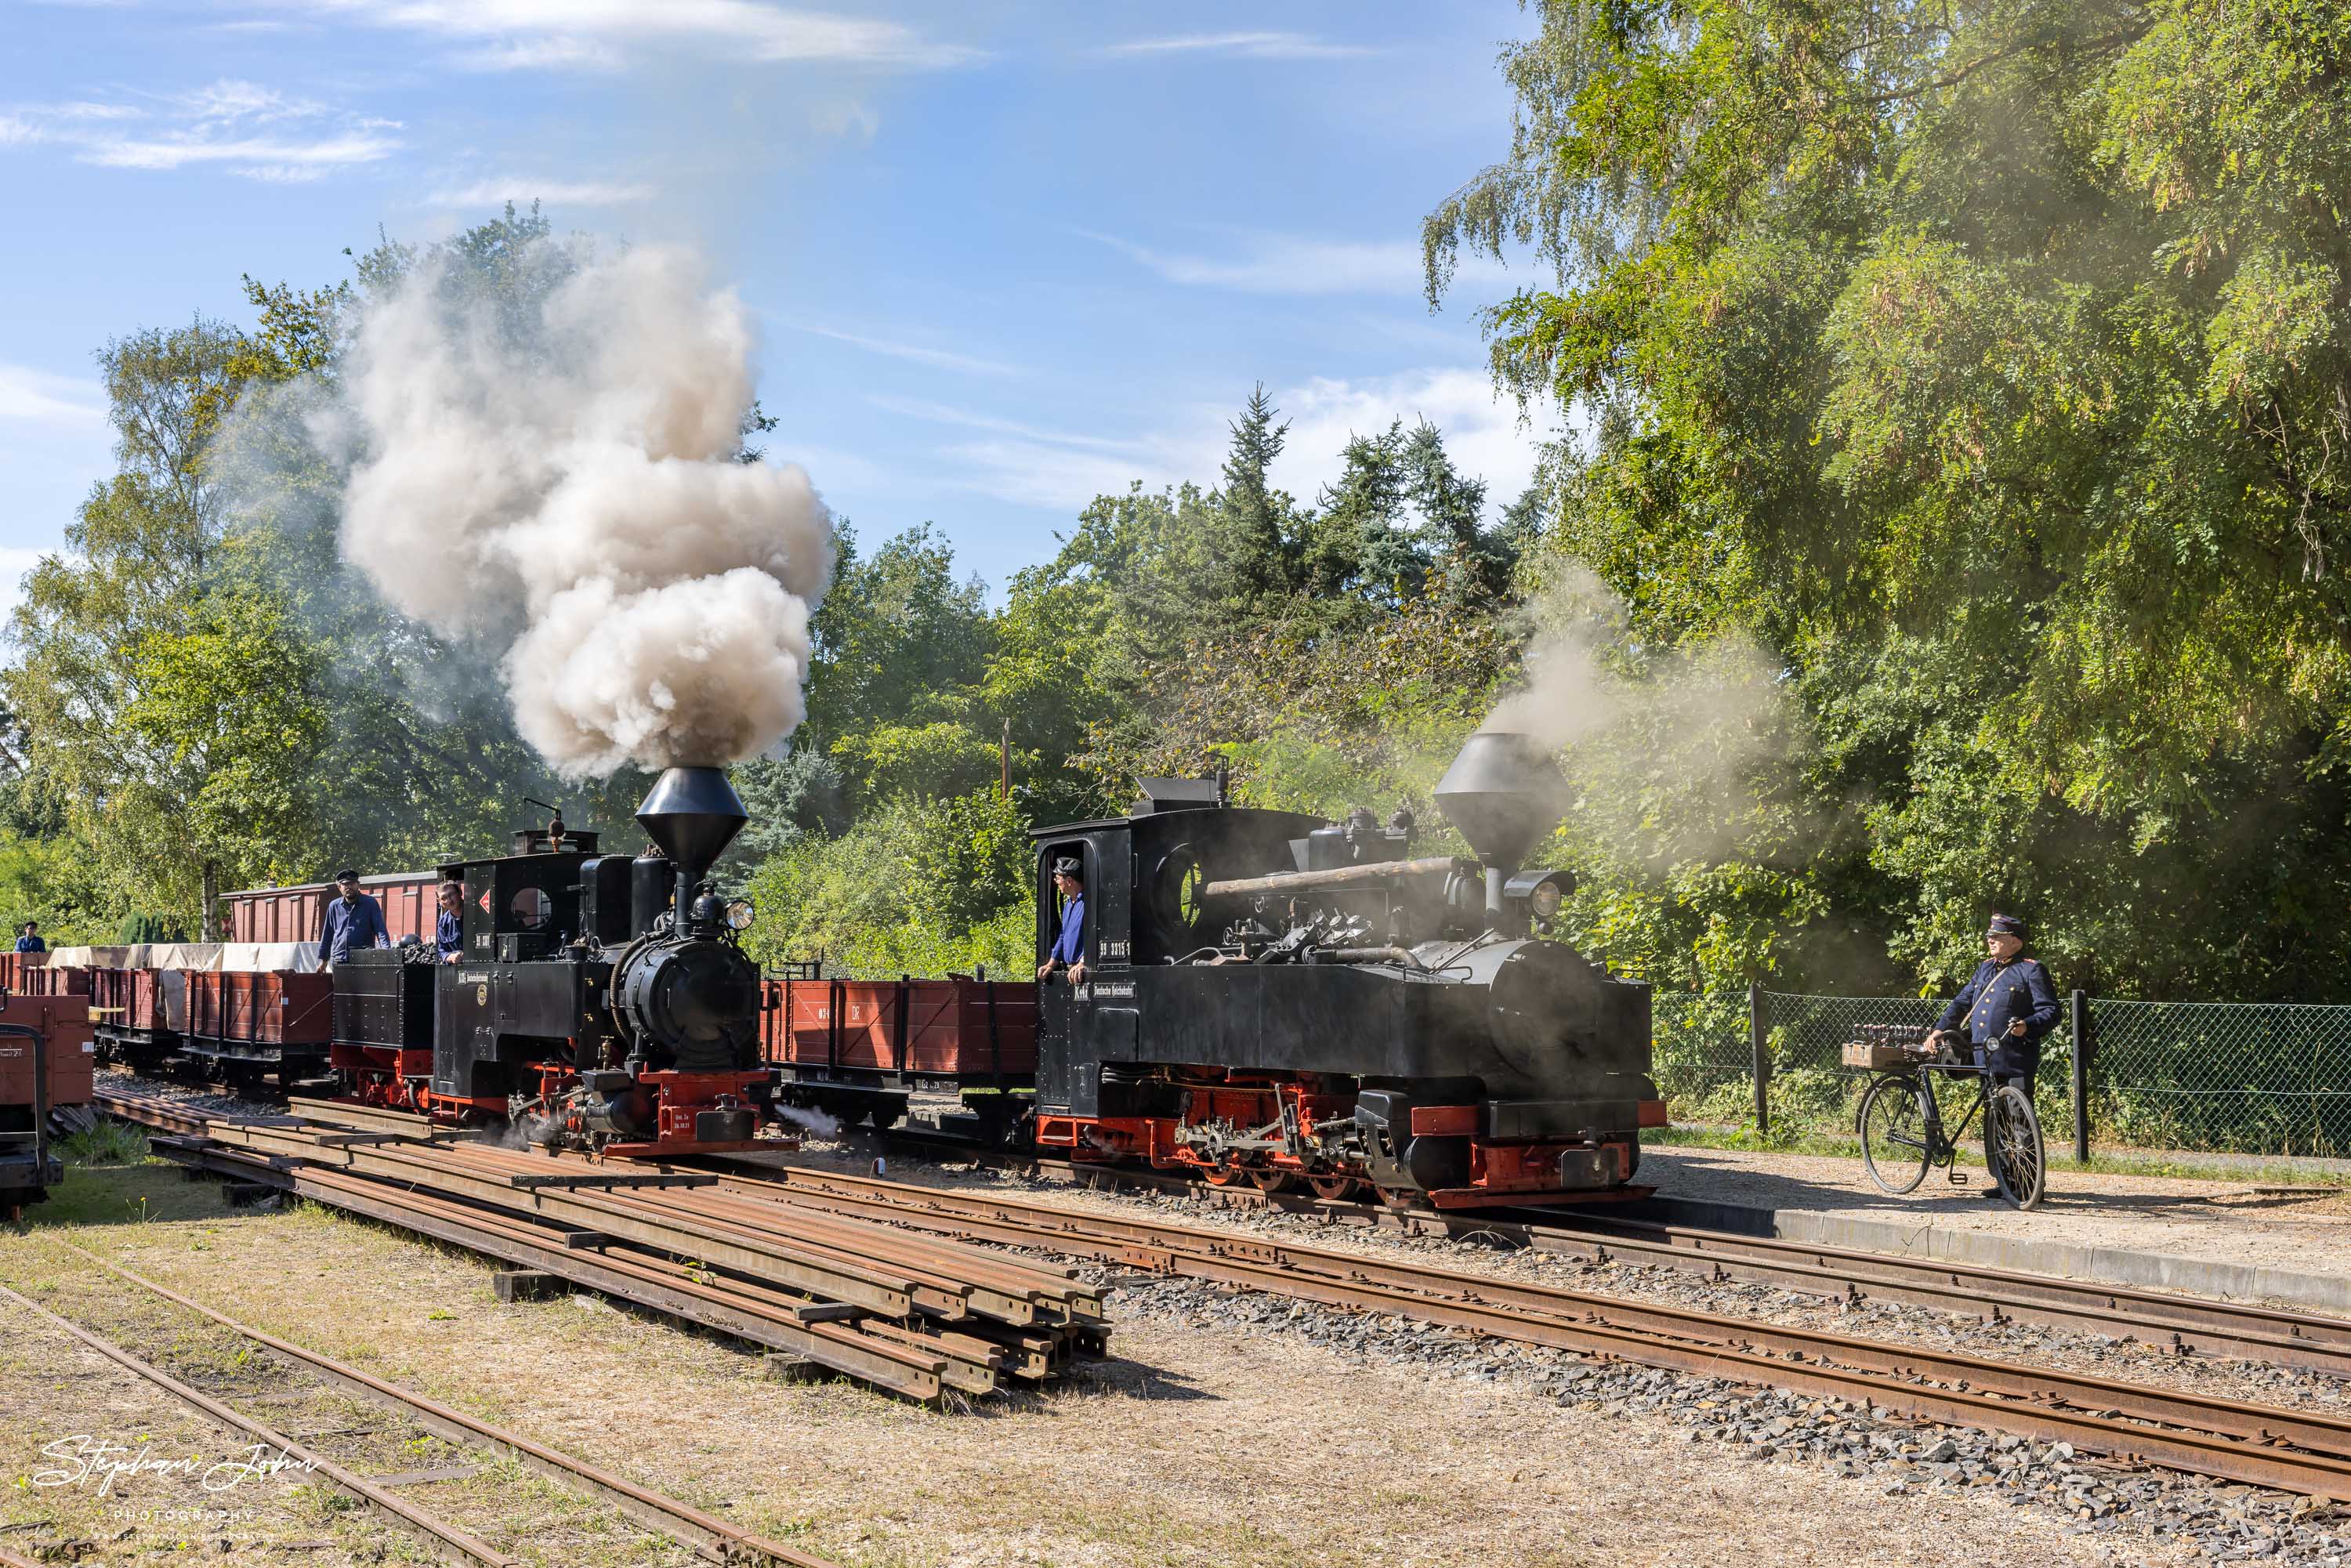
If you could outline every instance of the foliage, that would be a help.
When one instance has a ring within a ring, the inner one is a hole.
[[[29,769],[94,862],[102,905],[160,904],[194,915],[209,938],[216,930],[214,899],[224,888],[280,871],[305,842],[312,819],[299,782],[319,727],[313,659],[287,641],[282,608],[251,585],[250,556],[229,536],[207,449],[238,392],[236,333],[200,319],[188,327],[120,339],[100,355],[121,469],[94,490],[66,535],[70,556],[44,558],[27,576],[14,623],[18,659],[0,675],[12,712],[23,725]]]
[[[1845,943],[1814,961],[1907,970],[1939,987],[1963,969],[1987,906],[2026,914],[2061,971],[2118,994],[2340,995],[2345,915],[2346,598],[2340,561],[2351,490],[2351,350],[2339,171],[2351,148],[2351,14],[2314,0],[2091,0],[1944,8],[1850,0],[1607,5],[1545,0],[1540,33],[1502,57],[1517,111],[1510,152],[1432,213],[1426,229],[1432,297],[1448,287],[1457,254],[1531,246],[1552,275],[1488,310],[1496,375],[1522,396],[1574,406],[1590,434],[1555,455],[1556,541],[1625,598],[1636,637],[1659,646],[1745,634],[1763,646],[1806,718],[1771,803],[1821,824],[1784,864]]]
[[[962,797],[927,800],[902,794],[886,800],[838,837],[804,839],[768,859],[751,878],[748,891],[758,911],[747,945],[765,963],[820,956],[856,975],[937,974],[986,965],[992,973],[1018,975],[1034,967],[1034,912],[1027,823],[1014,806],[991,789]]]

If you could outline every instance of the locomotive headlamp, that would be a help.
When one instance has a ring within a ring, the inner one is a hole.
[[[753,904],[748,900],[737,899],[726,904],[724,915],[725,923],[731,930],[741,931],[748,928],[753,922],[755,912]]]
[[[1512,875],[1505,885],[1505,898],[1524,907],[1533,920],[1547,925],[1555,919],[1574,885],[1573,873],[1564,871],[1524,872]]]

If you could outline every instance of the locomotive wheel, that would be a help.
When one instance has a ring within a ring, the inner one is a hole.
[[[1202,1178],[1210,1185],[1220,1187],[1230,1186],[1244,1174],[1238,1168],[1230,1166],[1218,1165],[1199,1168]]]
[[[1260,1192],[1270,1195],[1290,1190],[1294,1182],[1293,1173],[1279,1167],[1250,1168],[1247,1173],[1251,1182]]]
[[[1376,1187],[1377,1194],[1384,1206],[1396,1212],[1414,1212],[1426,1207],[1425,1195],[1416,1189],[1382,1186]]]
[[[1341,1200],[1351,1197],[1358,1185],[1355,1178],[1343,1174],[1335,1175],[1311,1175],[1306,1177],[1307,1184],[1317,1197],[1326,1200]]]

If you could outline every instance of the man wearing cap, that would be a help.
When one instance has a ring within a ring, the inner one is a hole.
[[[1071,985],[1083,984],[1087,972],[1084,946],[1084,890],[1081,862],[1075,857],[1062,857],[1054,862],[1053,883],[1061,901],[1061,922],[1056,940],[1048,959],[1038,969],[1038,980],[1048,983],[1056,971],[1066,967]]]
[[[2053,985],[2044,967],[2036,959],[2021,956],[2026,935],[2023,921],[2009,915],[1992,915],[1985,938],[1989,956],[1935,1023],[1936,1038],[1956,1033],[1963,1022],[1977,1061],[1990,1064],[1997,1082],[2015,1084],[2030,1095],[2042,1040],[2059,1020],[2060,1009]]]
[[[357,871],[346,868],[336,874],[338,896],[328,902],[319,952],[321,962],[331,965],[343,959],[354,949],[390,946],[388,929],[380,903],[361,892]]]
[[[462,918],[463,883],[445,880],[439,883],[435,945],[439,961],[447,964],[457,963],[463,954],[463,922]]]
[[[29,920],[23,925],[15,945],[15,951],[18,953],[41,953],[47,950],[45,941],[38,933],[37,922]]]

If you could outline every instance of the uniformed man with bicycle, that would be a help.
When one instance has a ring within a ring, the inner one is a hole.
[[[1994,914],[1985,935],[1988,957],[1938,1019],[1929,1041],[1942,1043],[1964,1027],[1978,1066],[1989,1066],[1995,1082],[2016,1085],[2030,1099],[2043,1040],[2061,1018],[2054,987],[2044,966],[2036,959],[2021,956],[2027,937],[2023,921],[2012,915]]]

